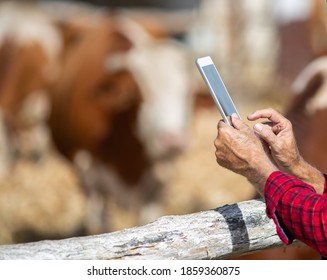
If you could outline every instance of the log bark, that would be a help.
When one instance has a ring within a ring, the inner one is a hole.
[[[0,246],[0,259],[58,259],[62,260],[71,259],[127,259],[134,260],[138,259],[151,260],[158,259],[162,260],[167,259],[224,259],[260,250],[283,245],[276,233],[275,225],[266,215],[264,202],[260,200],[250,200],[206,211],[180,216],[164,216],[153,222],[146,225],[106,234],[49,241],[43,241],[30,243]]]

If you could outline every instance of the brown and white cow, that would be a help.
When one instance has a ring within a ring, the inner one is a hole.
[[[192,97],[189,93],[192,84],[189,79],[184,47],[168,40],[157,41],[140,25],[123,17],[110,16],[90,22],[81,22],[75,19],[59,23],[32,6],[19,6],[7,3],[0,6],[0,104],[4,119],[0,142],[2,151],[9,151],[8,147],[14,142],[11,133],[8,137],[6,124],[15,127],[20,136],[16,139],[21,139],[21,123],[30,130],[31,122],[42,122],[35,131],[37,135],[42,134],[43,140],[38,141],[32,136],[31,148],[40,149],[45,142],[53,141],[57,149],[70,160],[77,163],[87,192],[96,201],[91,208],[96,209],[108,197],[117,199],[119,203],[131,207],[139,208],[143,201],[158,194],[162,182],[154,174],[154,163],[171,158],[186,147],[186,134]],[[48,96],[50,101],[49,131],[42,132],[49,113],[47,109],[47,100]],[[103,207],[99,207],[99,218],[103,216]],[[44,142],[44,134],[52,137]],[[5,161],[3,170],[8,169]],[[98,228],[103,225],[100,220]],[[163,179],[166,174],[160,174]]]
[[[109,16],[97,24],[83,32],[76,43],[66,53],[60,76],[52,92],[52,108],[49,122],[55,144],[60,151],[79,166],[86,189],[91,195],[101,199],[107,196],[116,198],[120,204],[137,209],[150,197],[157,195],[162,182],[155,176],[153,166],[158,161],[170,159],[183,150],[186,146],[188,124],[192,101],[190,80],[187,67],[188,62],[185,48],[174,42],[167,40],[156,40],[140,25],[124,17],[116,16]]]
[[[47,119],[49,115],[49,105],[48,88],[57,79],[63,48],[62,30],[52,18],[36,7],[22,2],[7,1],[0,4],[0,174],[1,211],[0,220],[0,243],[24,242],[46,238],[56,238],[74,235],[79,231],[84,216],[85,202],[85,195],[78,185],[77,177],[72,167],[63,160],[51,147],[50,133],[47,124]]]
[[[326,144],[325,146],[326,139],[325,128],[327,125],[327,85],[326,81],[327,75],[327,57],[320,57],[309,64],[299,75],[295,81],[293,87],[295,95],[285,112],[286,117],[292,122],[294,131],[301,155],[311,164],[323,172],[327,173],[327,161],[324,155],[327,154]]]
[[[46,94],[46,90],[55,79],[59,69],[58,61],[63,48],[61,32],[49,16],[32,6],[8,2],[0,4],[0,92],[1,128],[1,148],[2,152],[0,172],[1,176],[7,173],[15,160],[14,156],[20,153],[37,156],[46,148],[49,135],[45,128],[45,123],[48,113],[48,102]]]

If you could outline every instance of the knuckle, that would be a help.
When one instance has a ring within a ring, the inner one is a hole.
[[[274,108],[270,107],[266,110],[270,113],[268,114],[276,114],[277,112]]]
[[[268,129],[265,127],[264,126],[261,132],[261,134],[264,138],[268,138],[270,136],[270,132],[269,129]]]
[[[222,146],[222,143],[217,137],[214,141],[214,145],[216,149],[217,152]]]
[[[293,129],[293,124],[290,122],[292,121],[290,121],[287,119],[286,118],[286,123],[288,127],[288,128]]]
[[[231,130],[232,132],[231,128],[232,127],[226,124],[225,125],[221,127],[220,131],[223,135],[227,135],[231,134]]]

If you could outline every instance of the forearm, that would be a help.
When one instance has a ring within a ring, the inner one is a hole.
[[[324,191],[325,179],[323,174],[318,170],[305,161],[303,158],[300,158],[299,162],[296,164],[290,167],[289,174],[297,177],[303,181],[314,187],[316,191],[318,194],[322,194]]]

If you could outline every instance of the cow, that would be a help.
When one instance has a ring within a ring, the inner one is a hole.
[[[25,242],[47,238],[55,238],[74,235],[79,231],[83,219],[85,206],[85,195],[80,189],[77,178],[72,167],[57,153],[51,148],[51,137],[47,122],[50,108],[49,89],[60,71],[60,61],[64,50],[63,29],[54,19],[33,5],[9,2],[0,3],[0,153],[0,196],[1,218],[0,243]]]
[[[26,146],[26,139],[30,139],[27,146],[35,158],[54,150],[64,156],[69,163],[76,165],[83,185],[91,203],[89,229],[93,227],[92,219],[97,216],[102,219],[107,198],[117,199],[125,207],[139,209],[144,201],[157,196],[166,176],[166,169],[153,164],[168,162],[187,146],[186,134],[190,113],[192,97],[189,93],[193,83],[188,76],[184,46],[166,39],[155,38],[148,31],[154,32],[156,38],[165,36],[164,32],[147,28],[125,17],[109,15],[88,21],[82,21],[77,18],[58,21],[32,6],[22,6],[11,3],[3,3],[0,8],[0,66],[1,70],[0,85],[1,149],[4,155],[8,151],[9,160]],[[7,159],[0,166],[4,173],[10,170]],[[98,228],[102,228],[104,222],[100,219]],[[92,215],[93,211],[99,211],[99,215]]]
[[[88,196],[95,197],[96,203],[91,206],[93,212],[102,202],[105,207],[108,196],[114,198],[122,205],[137,213],[145,202],[151,200],[158,195],[162,182],[155,174],[155,164],[171,160],[187,146],[187,131],[192,107],[191,82],[188,72],[188,58],[185,47],[176,42],[166,39],[154,39],[143,26],[123,16],[109,15],[102,20],[80,33],[78,40],[66,52],[59,77],[51,91],[51,109],[49,124],[54,143],[59,151],[78,166]],[[90,222],[93,228],[100,228],[94,232],[101,232],[104,216],[104,210],[100,209],[98,226],[94,226],[94,214]],[[162,179],[166,176],[161,174]]]
[[[323,128],[326,122],[327,114],[327,90],[326,86],[327,68],[327,57],[325,56],[316,59],[309,64],[298,76],[293,85],[293,91],[295,94],[285,111],[285,115],[292,123],[299,150],[304,159],[323,172],[327,173],[327,162],[323,155],[327,153],[325,143],[326,136]]]
[[[324,128],[327,124],[327,89],[326,85],[327,69],[327,57],[323,56],[313,60],[299,73],[292,86],[293,96],[285,110],[285,116],[291,121],[299,150],[304,159],[319,170],[325,173],[327,172],[327,161],[324,156],[327,152],[325,141],[327,135]],[[304,259],[318,259],[320,255],[305,245],[301,250]]]
[[[49,136],[45,124],[49,107],[46,91],[49,86],[56,78],[59,68],[58,61],[63,48],[61,32],[50,17],[34,7],[27,5],[5,2],[0,5],[0,93],[1,129],[1,149],[3,153],[0,176],[8,174],[18,155],[39,158],[47,147]]]

